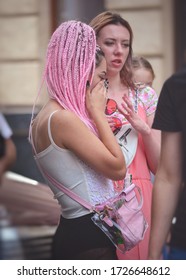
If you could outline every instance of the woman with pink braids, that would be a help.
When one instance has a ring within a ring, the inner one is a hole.
[[[107,89],[104,84],[106,76],[106,63],[103,52],[96,45],[95,33],[91,27],[81,22],[75,21],[69,21],[61,24],[53,34],[49,43],[47,52],[46,63],[43,80],[46,82],[49,98],[47,102],[31,123],[30,130],[30,139],[38,166],[58,182],[78,195],[93,205],[102,202],[115,195],[112,180],[119,180],[125,177],[126,170],[124,157],[108,123],[105,111],[107,96]],[[56,232],[54,236],[53,249],[53,259],[116,259],[115,248],[106,236],[91,220],[93,214],[88,210],[65,194],[50,181],[47,176],[44,176],[54,195],[61,207],[61,218]]]

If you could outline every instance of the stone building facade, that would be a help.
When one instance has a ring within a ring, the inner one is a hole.
[[[175,43],[175,13],[174,8],[175,2],[182,1],[166,0],[107,0],[103,1],[71,0],[0,0],[0,103],[0,109],[4,112],[14,131],[14,138],[18,151],[18,159],[14,171],[29,177],[36,179],[41,180],[37,172],[32,159],[29,145],[27,140],[28,132],[28,126],[31,113],[31,109],[37,93],[39,86],[43,68],[46,49],[50,35],[54,29],[61,20],[74,19],[73,16],[85,21],[91,20],[87,17],[90,3],[94,2],[94,13],[96,14],[102,10],[113,10],[120,13],[125,19],[129,21],[134,33],[134,43],[133,48],[134,54],[142,55],[149,59],[154,68],[156,76],[154,84],[155,89],[159,93],[164,80],[175,71],[175,56],[176,50]]]

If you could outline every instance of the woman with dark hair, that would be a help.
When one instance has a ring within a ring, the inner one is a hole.
[[[151,205],[152,185],[150,175],[150,171],[156,173],[160,150],[160,140],[159,133],[151,129],[153,119],[156,108],[158,97],[154,90],[150,87],[145,87],[139,92],[133,81],[132,72],[132,50],[133,34],[132,29],[128,21],[123,18],[118,14],[110,11],[106,11],[98,15],[90,22],[90,26],[95,30],[98,44],[104,52],[107,64],[107,77],[109,82],[108,97],[106,112],[109,122],[114,134],[122,148],[124,154],[129,175],[132,176],[133,182],[140,187],[142,192],[144,201],[143,206],[143,211],[149,226],[146,234],[144,240],[130,251],[124,254],[118,253],[119,259],[147,259],[150,228],[151,216]],[[120,186],[122,189],[123,185],[121,182]]]

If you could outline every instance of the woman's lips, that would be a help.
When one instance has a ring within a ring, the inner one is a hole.
[[[122,60],[118,59],[114,59],[116,60],[112,60],[112,62],[111,62],[114,67],[120,67],[122,64]]]

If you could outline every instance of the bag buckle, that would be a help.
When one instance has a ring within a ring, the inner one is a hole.
[[[104,210],[105,210],[108,211],[106,210],[112,211],[113,209],[111,206],[107,205],[105,205]]]

